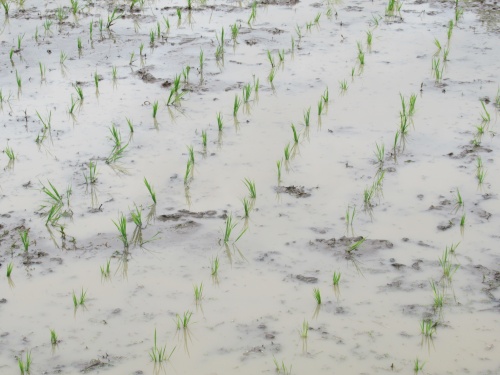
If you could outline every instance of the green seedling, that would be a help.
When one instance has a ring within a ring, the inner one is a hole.
[[[128,248],[129,244],[127,236],[127,224],[125,216],[121,213],[117,221],[112,220],[114,224],[118,230],[119,234],[118,238],[121,240],[124,245],[125,248]]]
[[[425,319],[421,321],[420,326],[421,330],[421,334],[425,336],[426,337],[432,338],[432,337],[436,330],[436,322],[435,324],[432,320],[426,319]]]
[[[60,25],[66,17],[66,14],[63,7],[58,7],[56,11],[56,17],[59,23]]]
[[[38,111],[36,111],[37,116],[42,124],[44,129],[46,130],[50,130],[51,128],[51,111],[49,111],[49,114],[47,118],[45,119],[43,119],[41,115],[40,115]]]
[[[221,113],[222,112],[218,112],[216,117],[217,121],[218,131],[221,132],[222,132],[223,128],[223,117]]]
[[[448,30],[447,32],[448,40],[450,40],[453,32],[454,25],[454,21],[452,20],[451,19],[448,23]]]
[[[438,58],[434,58],[432,62],[432,69],[435,79],[436,83],[438,83],[442,80],[443,76],[444,65],[441,65],[441,60]]]
[[[80,53],[83,48],[81,38],[77,38],[77,48]]]
[[[189,75],[191,68],[190,66],[186,66],[182,71],[183,81],[186,83],[188,83],[189,79]]]
[[[459,209],[464,207],[464,202],[462,197],[458,188],[457,187],[456,193],[455,210],[456,212]]]
[[[144,178],[144,183],[148,191],[149,192],[154,204],[158,203],[157,202],[156,198],[156,194],[153,188],[149,183],[145,177]]]
[[[233,107],[233,116],[236,117],[239,109],[242,103],[242,102],[238,95],[235,95],[235,97]]]
[[[466,215],[464,212],[462,216],[461,215],[460,226],[462,230],[463,230],[465,226],[466,220]]]
[[[442,268],[443,272],[443,277],[444,277],[449,281],[451,281],[454,274],[458,269],[460,265],[452,265],[451,261],[449,257],[450,252],[448,247],[447,246],[445,250],[443,253],[442,257],[439,258],[439,262]]]
[[[308,336],[309,326],[308,322],[304,319],[301,329],[299,331],[300,337],[304,339],[307,339]]]
[[[134,133],[134,126],[132,121],[128,118],[126,118],[126,121],[128,126],[131,133]]]
[[[341,273],[335,271],[333,275],[333,284],[334,286],[338,286],[341,278]]]
[[[212,276],[216,276],[218,274],[219,264],[219,259],[217,255],[216,257],[212,259],[211,264],[211,274]]]
[[[155,30],[153,28],[150,32],[150,44],[152,48],[154,45],[156,34]]]
[[[14,49],[12,47],[9,53],[9,57],[12,64],[13,65],[14,65],[13,58],[14,53]]]
[[[207,134],[206,130],[202,130],[201,137],[202,135],[202,144],[205,149],[207,146]]]
[[[346,226],[352,228],[356,212],[356,208],[355,206],[351,208],[349,205],[346,210],[345,220],[346,222]]]
[[[2,0],[0,3],[1,4],[3,9],[4,9],[5,15],[7,17],[9,16],[10,6],[11,3],[7,0]]]
[[[188,155],[189,159],[194,166],[195,162],[194,151],[193,146],[187,146],[188,151]]]
[[[351,245],[350,245],[348,249],[345,250],[349,253],[350,253],[359,249],[360,246],[364,243],[366,239],[365,237],[361,237],[361,239],[357,241]]]
[[[280,64],[284,63],[285,53],[284,49],[282,50],[278,50],[278,56],[279,58]]]
[[[92,42],[93,38],[93,21],[94,20],[90,21],[89,26],[89,38]]]
[[[325,105],[326,104],[329,102],[329,90],[327,86],[322,96],[322,99]]]
[[[97,72],[98,71],[95,71],[93,76],[94,78],[94,82],[96,90],[96,93],[99,89],[99,76]]]
[[[345,80],[339,82],[340,88],[341,91],[343,92],[347,91],[348,87],[347,81]]]
[[[444,292],[441,292],[438,288],[438,287],[434,282],[432,279],[430,282],[431,288],[433,292],[434,298],[434,308],[442,308],[444,304]]]
[[[153,112],[153,118],[156,119],[158,108],[158,101],[156,101],[152,104]]]
[[[321,14],[319,11],[315,17],[314,22],[315,24],[319,24],[320,16],[321,18]]]
[[[237,38],[239,33],[240,25],[239,27],[236,23],[231,25],[230,24],[231,32],[231,38],[236,45],[237,42]]]
[[[242,92],[243,90],[242,98],[243,96],[243,101],[244,103],[248,103],[250,99],[252,91],[252,87],[250,84],[246,84],[248,85],[243,86]]]
[[[276,74],[276,69],[274,68],[272,68],[269,73],[268,77],[268,81],[269,81],[272,87],[274,87],[274,84],[273,84]]]
[[[408,112],[408,116],[411,117],[414,115],[415,111],[415,107],[417,98],[416,94],[412,94],[409,99],[409,105]]]
[[[16,81],[19,91],[22,87],[22,79],[17,70],[16,70],[15,74],[16,78]]]
[[[448,56],[450,51],[450,47],[448,44],[447,46],[443,51],[443,60],[444,62],[449,61]]]
[[[256,197],[256,189],[255,182],[247,178],[245,178],[243,182],[248,189],[250,198],[255,199]]]
[[[322,302],[320,290],[318,288],[314,288],[313,290],[313,294],[316,301],[319,306]]]
[[[100,267],[101,275],[103,278],[107,278],[110,276],[111,272],[110,267],[111,259],[109,259],[108,261],[107,259],[106,265]]]
[[[6,154],[10,161],[14,161],[16,157],[14,152],[12,148],[8,146],[4,149],[5,154]]]
[[[463,8],[459,8],[457,5],[455,8],[455,24],[458,24],[459,19],[463,16],[464,10]]]
[[[321,116],[324,108],[324,102],[323,98],[319,100],[317,108],[318,108],[318,116]]]
[[[87,291],[84,291],[82,287],[79,299],[74,291],[73,292],[72,297],[75,309],[79,305],[85,305]]]
[[[375,194],[375,189],[373,188],[373,184],[372,186],[368,187],[365,188],[363,194],[363,200],[365,207],[371,207],[372,205],[372,198],[373,198]]]
[[[292,129],[294,142],[295,144],[299,143],[299,136],[295,127],[293,123],[292,123],[291,127]]]
[[[79,3],[78,0],[70,0],[72,14],[75,15],[77,14],[80,9]]]
[[[249,216],[249,214],[252,208],[252,205],[250,201],[245,197],[246,198],[243,198],[242,202],[244,210],[244,215],[247,219]]]
[[[166,345],[160,348],[157,344],[157,335],[156,330],[155,328],[154,335],[154,343],[152,348],[149,354],[151,359],[154,363],[159,363],[167,361],[171,358],[172,355],[175,350],[175,346],[172,351],[167,356],[166,349]]]
[[[486,171],[484,168],[483,163],[481,157],[479,157],[477,158],[476,167],[476,176],[479,185],[482,185],[486,176]]]
[[[274,366],[275,365],[276,372],[281,373],[282,373],[285,375],[289,375],[291,374],[292,366],[288,367],[284,364],[284,361],[282,361],[281,366],[274,356],[273,355]]]
[[[360,66],[364,66],[365,62],[365,56],[364,52],[360,51],[359,51],[358,55],[358,59]]]
[[[441,51],[442,47],[440,42],[436,37],[434,40],[434,43],[437,48],[438,49],[436,53],[439,53]]]
[[[282,160],[279,160],[276,162],[277,170],[278,184],[281,180],[281,172],[282,164]]]
[[[45,33],[47,33],[51,31],[52,30],[50,30],[53,23],[51,20],[47,19],[46,19],[43,25],[44,27]]]
[[[489,123],[491,119],[491,117],[489,113],[486,108],[484,101],[480,100],[483,110],[483,112],[481,114],[482,121],[485,123]]]
[[[50,187],[46,187],[46,186],[42,184],[42,191],[47,197],[52,204],[62,206],[63,204],[63,197],[49,180],[48,182]]]
[[[60,54],[60,64],[63,65],[64,65],[66,60],[67,60],[67,56],[65,52],[61,51]]]
[[[398,149],[398,145],[400,136],[400,130],[397,130],[395,134],[393,146],[393,153],[395,159],[397,154]]]
[[[113,13],[112,11],[111,15],[108,15],[107,19],[106,28],[109,30],[116,20],[122,16],[121,14],[117,14],[117,8],[114,8]]]
[[[372,31],[367,31],[366,34],[367,38],[366,40],[368,47],[371,47],[372,46],[372,42],[373,36]]]
[[[77,103],[77,101],[73,99],[73,97],[71,94],[71,103],[69,108],[68,109],[68,113],[73,116],[74,116],[74,111],[76,107]]]
[[[378,145],[380,144],[376,143],[376,151],[374,152],[378,163],[380,167],[383,166],[385,159],[385,146],[384,144]]]
[[[75,85],[74,87],[78,97],[81,103],[82,102],[83,102],[84,97],[83,92],[83,88],[82,90],[81,86]]]
[[[29,244],[30,244],[28,232],[29,231],[25,230],[20,232],[20,236],[23,246],[25,252],[27,252],[29,248]]]
[[[416,374],[422,370],[424,366],[425,363],[423,363],[417,358],[416,357],[414,364],[414,370],[415,374]]]
[[[187,185],[188,185],[189,181],[192,176],[193,168],[194,165],[191,159],[188,159],[185,172],[184,180],[184,184]]]
[[[225,225],[224,238],[224,243],[228,243],[231,236],[232,230],[236,227],[237,223],[235,223],[234,224],[232,215],[231,214],[226,217]]]
[[[11,274],[13,270],[13,263],[11,262],[7,265],[6,274],[7,278],[10,278],[11,276]]]
[[[140,209],[136,206],[135,205],[135,210],[131,211],[131,218],[137,229],[141,230],[143,226],[142,215],[142,213]]]
[[[302,31],[301,27],[297,24],[295,30],[299,40],[299,43],[302,38]]]
[[[188,328],[189,323],[192,316],[192,312],[188,311],[186,311],[187,312],[184,312],[182,318],[178,313],[176,316],[176,321],[177,329],[180,330],[181,328],[186,329]]]
[[[203,72],[204,62],[204,53],[203,49],[200,49],[199,58],[199,69],[201,73]]]
[[[106,164],[111,164],[116,162],[124,156],[125,151],[128,146],[128,144],[124,144],[126,145],[121,145],[118,147],[114,146],[110,154],[106,159]]]
[[[89,162],[89,171],[88,175],[83,174],[86,181],[86,184],[95,184],[97,180],[97,163],[96,163],[91,160]]]
[[[59,341],[58,338],[56,331],[54,329],[50,329],[50,339],[51,343],[53,346],[57,345]]]
[[[22,357],[18,357],[18,364],[20,371],[20,373],[21,375],[30,374],[31,363],[32,363],[31,353],[32,352],[28,351],[26,353],[26,360],[24,361],[23,362]]]
[[[285,146],[284,151],[284,153],[285,161],[289,161],[290,157],[290,151],[291,153],[290,147],[290,143],[289,143]]]
[[[21,50],[21,46],[23,38],[24,38],[25,34],[21,35],[20,34],[17,38],[17,49],[20,50]]]
[[[310,124],[310,117],[311,107],[310,107],[305,111],[304,112],[304,123],[307,128]]]
[[[257,12],[257,2],[258,1],[254,0],[253,4],[252,2],[251,12],[250,16],[247,22],[250,27],[253,21],[255,21]]]
[[[193,287],[194,291],[195,301],[199,302],[202,300],[203,296],[203,283],[200,283],[200,285],[194,285]]]

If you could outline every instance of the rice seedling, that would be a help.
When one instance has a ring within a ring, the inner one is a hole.
[[[223,239],[224,243],[228,243],[231,236],[232,230],[236,227],[237,223],[235,223],[234,224],[232,215],[231,214],[227,216],[225,222],[225,228],[224,235]]]
[[[255,199],[256,197],[256,189],[255,182],[247,178],[245,178],[243,182],[248,189],[250,198]]]
[[[293,134],[293,138],[296,145],[299,141],[299,136],[295,127],[293,123],[292,122],[291,126]]]
[[[136,206],[135,205],[135,210],[132,210],[131,213],[131,218],[137,229],[141,230],[143,226],[142,215],[142,213],[140,209]]]
[[[363,194],[363,200],[365,207],[371,207],[372,205],[372,203],[371,202],[374,195],[375,191],[372,184],[372,186],[368,187],[365,188]]]
[[[59,61],[61,65],[64,65],[66,60],[67,60],[67,56],[65,52],[61,51],[60,54],[60,59]]]
[[[310,124],[310,117],[311,107],[310,107],[305,111],[304,112],[304,123],[307,128]]]
[[[95,71],[93,76],[94,80],[95,88],[96,88],[96,92],[100,91],[99,90],[99,82],[100,78],[97,72],[98,71]]]
[[[415,374],[422,370],[423,368],[425,363],[423,363],[417,358],[416,357],[414,364],[414,370]]]
[[[463,230],[466,222],[466,215],[464,212],[461,217],[460,224],[461,230]]]
[[[309,326],[308,322],[304,319],[301,329],[299,331],[300,337],[304,339],[307,339],[308,336]]]
[[[182,318],[178,313],[176,316],[176,322],[177,328],[179,331],[182,327],[184,329],[188,328],[189,323],[192,316],[192,312],[188,311],[186,311],[187,312],[184,312]]]
[[[324,92],[321,97],[322,101],[323,99],[324,104],[327,104],[329,101],[329,90],[327,86]]]
[[[455,24],[458,24],[459,19],[463,16],[464,10],[463,8],[458,7],[458,4],[455,8]]]
[[[47,19],[46,19],[43,25],[44,27],[45,33],[47,33],[51,31],[50,29],[51,29],[52,24],[53,24],[51,20]]]
[[[452,20],[451,19],[448,23],[448,28],[447,32],[448,40],[450,40],[453,32],[454,25],[454,21]]]
[[[231,25],[230,24],[231,32],[231,39],[232,39],[234,44],[238,43],[237,42],[237,38],[239,33],[240,25],[239,27],[236,23]]]
[[[408,116],[411,117],[414,115],[415,111],[415,107],[417,98],[416,94],[411,94],[409,101]]]
[[[84,177],[87,185],[90,184],[95,184],[97,180],[97,163],[96,163],[91,160],[90,160],[88,165],[89,167],[89,171],[88,175],[84,174]]]
[[[5,154],[6,154],[10,161],[14,161],[16,157],[14,152],[12,148],[8,146],[4,149]]]
[[[46,195],[50,202],[51,202],[56,205],[61,206],[63,205],[63,197],[49,180],[48,182],[50,187],[46,187],[46,186],[42,184],[42,192]]]
[[[182,73],[183,79],[185,83],[188,83],[189,79],[189,75],[191,68],[190,66],[186,66],[182,71]]]
[[[333,284],[334,286],[338,286],[339,283],[341,278],[341,272],[339,272],[335,271],[333,275]]]
[[[440,52],[442,48],[440,41],[436,38],[434,39],[434,43],[438,50],[437,50],[436,54]]]
[[[166,349],[166,345],[160,348],[157,344],[157,333],[155,328],[154,335],[154,341],[153,346],[149,354],[151,359],[154,363],[159,363],[167,361],[171,358],[172,355],[175,350],[175,346],[172,351],[167,356]]]
[[[347,81],[345,80],[341,81],[339,81],[340,89],[343,92],[347,91],[348,87]]]
[[[78,37],[77,40],[77,48],[80,53],[82,49],[83,48],[81,38]]]
[[[28,351],[26,353],[26,357],[25,361],[22,360],[22,356],[20,357],[18,357],[18,364],[20,371],[21,375],[30,374],[30,370],[32,362],[31,353],[32,352]]]
[[[184,184],[187,185],[188,185],[189,181],[192,176],[193,166],[193,161],[192,163],[191,159],[188,159],[185,172],[184,179]]]
[[[448,247],[447,246],[443,253],[442,257],[439,257],[439,262],[442,268],[443,272],[443,277],[444,277],[449,281],[451,281],[454,274],[458,269],[460,265],[452,265],[451,261],[449,257],[450,252]]]
[[[58,338],[56,331],[54,329],[50,329],[50,340],[52,345],[57,345],[59,341]]]
[[[278,56],[280,64],[284,63],[285,53],[284,49],[280,50],[278,50]]]
[[[109,277],[111,273],[110,266],[111,259],[108,259],[105,266],[100,266],[101,275],[103,278],[107,278]]]
[[[158,101],[156,101],[152,104],[153,112],[153,118],[156,119],[156,117],[158,109]]]
[[[249,216],[249,214],[252,208],[252,205],[250,201],[245,197],[246,198],[243,198],[242,202],[244,210],[244,215],[247,219]]]
[[[352,227],[353,225],[353,221],[355,217],[356,212],[356,208],[355,206],[351,208],[349,205],[346,210],[345,219],[347,228],[348,227]]]
[[[421,334],[425,336],[426,337],[432,338],[432,337],[436,330],[435,325],[436,327],[436,323],[429,319],[425,319],[421,321],[420,326],[421,330]]]
[[[314,288],[313,290],[313,294],[316,301],[319,306],[322,302],[320,290],[318,288]]]
[[[484,101],[480,100],[483,110],[483,111],[481,114],[482,121],[485,123],[489,123],[491,119],[491,117],[489,113],[486,108]]]
[[[274,88],[274,84],[273,84],[275,76],[276,76],[276,69],[272,68],[270,71],[268,76],[268,80],[273,88]]]
[[[110,154],[106,159],[106,164],[112,164],[116,162],[124,156],[124,152],[128,146],[128,142],[127,144],[113,147],[113,148]]]
[[[435,79],[436,83],[439,83],[442,79],[443,75],[444,65],[441,65],[441,60],[438,58],[434,58],[432,61],[432,69]]]
[[[317,108],[318,108],[318,116],[321,116],[324,108],[324,102],[323,98],[319,100]]]
[[[207,134],[206,130],[202,130],[201,134],[202,138],[202,144],[205,149],[207,146]]]
[[[63,22],[66,17],[66,14],[64,8],[61,6],[57,8],[56,13],[56,17],[60,25]]]
[[[239,96],[237,95],[235,95],[235,97],[233,105],[233,116],[236,117],[239,109],[242,103],[242,102]]]
[[[1,0],[0,3],[1,4],[3,9],[4,9],[5,15],[7,17],[9,16],[10,6],[11,3],[7,0]]]
[[[82,287],[79,299],[74,291],[73,290],[72,297],[75,309],[78,305],[85,305],[86,298],[87,294],[87,291],[84,291]]]
[[[89,38],[92,42],[93,38],[93,20],[91,20],[89,24]]]
[[[78,0],[70,0],[72,14],[75,15],[80,9],[79,3]]]
[[[278,183],[282,182],[281,181],[281,172],[282,164],[282,160],[278,160],[276,163],[277,169],[277,171]]]
[[[401,112],[400,115],[400,133],[403,140],[408,136],[410,126],[410,122],[408,120],[406,113]]]
[[[359,51],[358,55],[358,59],[360,66],[364,66],[365,62],[365,56],[364,52],[360,51]]]
[[[84,97],[83,93],[83,89],[79,85],[75,85],[74,87],[78,97],[81,103],[82,102],[83,102]]]
[[[22,87],[22,79],[20,75],[19,76],[17,69],[15,73],[16,77],[16,81],[19,91]]]
[[[219,264],[219,259],[217,255],[216,257],[212,259],[211,264],[211,274],[212,276],[216,276],[218,274]]]
[[[478,157],[476,163],[476,176],[479,185],[482,185],[486,176],[486,171],[484,168],[483,163],[481,157]]]
[[[200,72],[203,72],[204,62],[204,53],[203,49],[200,49],[199,58],[199,68]]]
[[[121,213],[117,221],[112,220],[117,229],[119,233],[118,237],[122,243],[123,243],[125,248],[128,248],[129,244],[127,236],[127,224],[125,216]]]
[[[275,66],[275,62],[274,58],[271,53],[270,50],[267,50],[267,56],[271,66],[271,68],[274,68]]]
[[[366,38],[367,46],[370,48],[372,45],[372,41],[373,37],[372,30],[371,32],[370,30],[366,32],[367,40]]]
[[[278,362],[274,356],[273,357],[274,364],[275,366],[276,372],[281,373],[282,373],[285,375],[289,375],[291,374],[292,366],[288,367],[284,364],[284,361],[282,361],[281,366]]]
[[[432,279],[430,282],[431,288],[433,292],[434,300],[434,308],[442,308],[444,303],[444,292],[442,292],[438,289],[438,285],[436,285]]]
[[[23,246],[25,252],[27,252],[28,251],[30,242],[29,237],[28,230],[24,230],[19,232],[20,236]]]
[[[393,155],[395,159],[397,155],[397,147],[399,142],[400,134],[400,130],[397,130],[395,134],[393,146]]]
[[[9,53],[9,58],[12,64],[13,65],[14,65],[13,58],[14,53],[14,49],[12,47]]]
[[[350,245],[348,249],[345,250],[349,253],[351,253],[353,251],[354,251],[358,250],[360,246],[364,243],[366,239],[365,237],[361,237],[361,239],[357,241],[351,245]]]
[[[11,262],[7,265],[6,274],[7,278],[10,278],[11,274],[13,270],[13,263]]]
[[[290,143],[289,143],[285,146],[284,151],[284,153],[285,161],[289,161],[290,157]]]
[[[153,47],[154,47],[155,40],[156,34],[154,29],[151,29],[150,32],[150,46]]]
[[[222,27],[220,36],[220,38],[216,32],[216,40],[218,44],[216,50],[215,57],[216,55],[216,60],[219,60],[223,58],[224,52],[224,28]]]
[[[149,183],[145,177],[144,178],[144,183],[148,191],[149,192],[154,204],[158,203],[157,202],[156,198],[156,194],[153,188]]]
[[[107,29],[109,30],[116,20],[122,16],[121,14],[117,14],[117,8],[114,8],[112,13],[110,14],[112,15],[108,15],[107,19],[106,28]]]
[[[23,38],[24,38],[25,34],[21,34],[23,35],[18,35],[17,40],[17,49],[20,50],[21,50],[21,46]]]
[[[194,285],[193,287],[194,291],[195,301],[199,302],[202,300],[203,296],[203,283],[200,283],[200,285]]]
[[[38,39],[39,35],[38,30],[38,26],[36,26],[35,31],[35,33],[34,38],[37,43],[38,43]]]
[[[459,210],[461,207],[463,210],[464,206],[464,202],[462,197],[458,188],[456,190],[455,208],[455,212]]]
[[[194,151],[193,146],[187,146],[188,151],[188,155],[189,159],[193,165],[195,164]]]
[[[385,146],[384,144],[378,145],[380,144],[376,143],[376,149],[374,153],[376,157],[379,167],[382,167],[384,163],[385,159]]]
[[[257,12],[257,2],[256,0],[252,3],[251,12],[251,13],[247,22],[250,27],[253,21],[255,21]]]

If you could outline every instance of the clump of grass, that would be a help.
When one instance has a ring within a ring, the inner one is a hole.
[[[274,366],[275,365],[276,372],[281,373],[282,373],[285,375],[289,375],[291,374],[292,366],[288,367],[285,364],[283,360],[281,364],[281,366],[274,356],[273,355]]]
[[[4,149],[5,154],[6,154],[10,161],[14,161],[16,157],[14,152],[12,148],[8,146]]]
[[[18,357],[18,364],[20,371],[21,375],[30,374],[31,367],[32,361],[31,355],[31,351],[27,351],[26,354],[26,358],[24,362],[21,355],[21,357]]]
[[[245,178],[244,181],[243,181],[249,192],[249,197],[253,199],[257,198],[256,197],[256,189],[255,182],[247,178]]]
[[[106,28],[108,29],[112,28],[111,27],[116,21],[118,19],[122,16],[121,14],[117,14],[117,8],[114,8],[113,11],[107,18]]]
[[[86,184],[95,184],[97,180],[97,163],[96,163],[91,160],[89,162],[89,170],[88,175],[84,174],[84,179],[85,177]]]
[[[339,272],[335,271],[333,275],[332,281],[334,286],[338,286],[341,278],[341,272]]]
[[[447,32],[448,40],[450,40],[453,32],[454,26],[454,21],[452,20],[451,19],[448,23],[448,28]]]
[[[289,161],[291,153],[290,155],[290,151],[291,152],[290,148],[290,144],[289,143],[285,146],[284,151],[284,153],[285,161]]]
[[[244,217],[248,218],[249,216],[249,214],[252,208],[252,205],[250,201],[245,197],[246,198],[243,198],[242,202],[244,210]]]
[[[431,288],[433,292],[434,300],[434,308],[442,308],[444,304],[444,292],[443,292],[438,289],[438,285],[432,280],[430,282]]]
[[[411,94],[409,101],[408,116],[411,117],[414,115],[415,111],[415,107],[417,98],[416,94]]]
[[[343,92],[347,91],[348,87],[347,81],[345,80],[339,82],[341,92]]]
[[[20,236],[23,246],[25,252],[27,252],[29,248],[30,241],[29,239],[29,235],[27,230],[25,230],[20,232]]]
[[[375,152],[374,152],[378,163],[380,167],[382,167],[385,161],[385,146],[384,144],[378,145],[380,144],[376,143],[376,148]]]
[[[304,112],[304,123],[307,128],[310,124],[310,117],[311,107],[310,107],[305,111]]]
[[[373,36],[372,31],[371,32],[370,30],[366,32],[366,36],[367,36],[366,40],[368,48],[369,47],[373,46],[372,45]]]
[[[188,311],[187,311],[183,313],[183,317],[178,314],[176,316],[176,322],[177,328],[179,331],[182,327],[184,329],[188,328],[188,326],[192,316],[192,312]]]
[[[127,224],[125,216],[121,213],[117,221],[112,220],[119,232],[119,236],[118,237],[122,243],[123,243],[125,248],[128,248],[129,244],[128,238],[127,235]]]
[[[202,300],[203,296],[203,283],[200,283],[200,285],[195,285],[193,286],[195,299],[196,302],[200,302]]]
[[[216,117],[217,121],[218,131],[221,132],[222,132],[223,128],[223,117],[221,113],[222,112],[218,112]]]
[[[291,127],[293,134],[294,143],[296,144],[299,143],[299,136],[295,127],[293,123],[292,123]]]
[[[233,105],[233,116],[236,117],[239,109],[242,103],[242,102],[239,96],[237,95],[235,95],[235,97]]]
[[[454,253],[455,250],[458,245],[458,243],[456,246],[452,244],[450,248],[446,247],[443,253],[442,257],[439,258],[439,262],[442,268],[443,272],[443,277],[450,281],[451,281],[454,274],[458,269],[460,265],[452,265],[450,257],[450,254]]]
[[[186,168],[184,178],[184,184],[187,185],[189,184],[190,178],[192,178],[193,167],[194,165],[191,159],[188,159],[186,166]]]
[[[107,261],[105,266],[100,266],[101,275],[103,278],[107,278],[110,276],[111,272],[110,267],[111,259],[107,260]]]
[[[414,364],[414,370],[415,374],[416,374],[422,370],[424,366],[425,363],[421,362],[418,358],[416,358]]]
[[[437,57],[432,60],[432,71],[435,78],[436,83],[439,83],[442,79],[443,77],[444,65],[441,64],[441,62],[440,58]]]
[[[193,146],[187,146],[188,152],[188,157],[192,164],[194,165],[195,163],[194,150]]]
[[[319,306],[322,302],[321,293],[318,287],[313,289],[313,294],[316,301]]]
[[[155,328],[154,335],[154,341],[153,346],[149,354],[151,359],[154,363],[160,363],[166,361],[168,361],[172,355],[175,349],[175,347],[167,356],[166,349],[166,345],[160,348],[157,344],[157,333]]]
[[[480,155],[477,159],[476,164],[476,176],[479,185],[482,185],[486,176],[486,171],[484,168],[484,166],[481,158]]]

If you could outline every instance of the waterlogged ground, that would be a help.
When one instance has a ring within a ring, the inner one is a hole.
[[[387,14],[387,3],[379,1],[317,2],[274,1],[193,3],[191,12],[183,1],[77,3],[74,16],[69,3],[29,1],[8,3],[9,13],[0,17],[1,162],[0,193],[0,373],[15,374],[29,352],[31,374],[82,373],[133,374],[273,374],[372,374],[421,372],[427,374],[500,374],[500,256],[498,249],[500,220],[498,142],[500,47],[499,7],[495,2],[404,2]],[[116,229],[123,214],[128,248]],[[244,179],[255,182],[256,198],[251,200]],[[229,217],[235,227],[226,242],[223,233]],[[169,359],[155,363],[150,356],[164,350]],[[132,221],[131,212],[142,217],[142,231]],[[193,287],[203,284],[202,297],[197,303]],[[184,329],[175,323],[185,315],[191,318]],[[145,185],[144,177],[155,191],[156,205]],[[242,199],[246,198],[251,209],[246,219]],[[234,115],[235,96],[244,102]],[[247,104],[242,96],[246,84],[250,91]],[[322,300],[319,306],[312,290],[318,289]],[[338,285],[333,287],[334,272],[341,275]],[[240,30],[232,40],[231,24]],[[303,117],[311,107],[309,123]],[[95,178],[88,170],[96,164]],[[294,141],[292,122],[299,138]]]

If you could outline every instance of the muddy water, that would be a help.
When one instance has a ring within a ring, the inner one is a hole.
[[[196,3],[190,15],[181,2],[150,2],[130,13],[129,4],[115,3],[125,15],[100,33],[98,18],[106,20],[114,5],[101,3],[85,7],[74,17],[68,13],[59,26],[55,3],[12,4],[8,18],[2,16],[0,89],[4,98],[0,114],[2,150],[11,146],[17,158],[9,164],[6,152],[1,155],[1,210],[0,357],[1,373],[18,373],[17,358],[31,351],[31,373],[80,373],[141,374],[163,372],[221,374],[275,373],[274,357],[286,373],[412,373],[417,357],[427,374],[499,373],[499,256],[496,247],[499,225],[497,116],[499,54],[497,4],[458,3],[464,11],[452,33],[442,79],[436,83],[431,64],[438,56],[442,65],[449,20],[455,17],[454,3],[403,3],[400,14],[385,18],[385,2],[258,4],[255,18],[250,27],[251,3]],[[57,225],[45,225],[43,186],[50,181],[63,194],[70,185],[72,194]],[[142,212],[144,245],[124,248],[113,222],[124,212],[130,241],[135,226],[129,215],[136,206]],[[393,149],[394,135],[400,124],[400,96],[418,96],[407,137]],[[378,178],[374,143],[385,144],[383,185],[366,206],[362,194]],[[127,150],[117,163],[105,163],[113,148],[109,127],[115,123]],[[190,65],[189,82],[181,82],[182,99],[175,105],[166,105],[173,79]],[[258,195],[249,218],[244,220],[241,200],[248,194],[243,179],[255,180]],[[259,78],[259,91],[233,116],[234,97]],[[445,248],[460,243],[449,261],[456,270],[451,280],[444,278],[439,260]],[[173,353],[169,361],[155,365],[149,356],[157,330],[157,343]],[[226,215],[232,214],[237,224],[226,247],[222,241]],[[184,179],[189,146],[194,148],[195,165],[186,186]],[[444,293],[444,307],[435,309],[430,280]],[[224,61],[216,61],[215,53],[222,26],[225,30]],[[193,312],[188,329],[176,329],[176,315]],[[426,318],[436,324],[432,338],[421,335],[420,324]],[[97,163],[97,182],[86,185],[89,159]],[[491,118],[479,139],[476,127],[482,125],[482,99]],[[155,207],[142,181],[146,176],[158,195]],[[476,157],[480,156],[487,175],[478,186]],[[72,294],[80,295],[82,288],[88,294],[84,305],[74,308]],[[270,85],[268,51],[274,56],[276,77]],[[25,252],[18,232],[29,230],[30,248]],[[196,304],[192,285],[204,285],[202,302]],[[162,35],[150,47],[150,34],[159,21]],[[319,117],[317,105],[328,86],[329,99]],[[230,24],[241,25],[236,44],[231,41]],[[51,125],[43,141],[36,143],[44,128],[37,114]],[[216,256],[221,261],[217,277],[211,276],[211,263]],[[353,224],[346,227],[347,207],[356,208]],[[356,251],[346,251],[360,236],[367,239]],[[342,272],[339,288],[332,287],[332,272]],[[306,340],[299,334],[303,321],[310,323]],[[50,329],[57,331],[59,342],[54,347],[50,342]],[[358,40],[365,55],[364,67],[358,62]],[[74,84],[83,88],[84,101],[78,101]],[[294,144],[291,123],[299,131],[299,144]],[[100,274],[109,259],[111,271],[109,278]],[[313,288],[321,290],[322,305],[313,298]],[[22,34],[21,50],[8,56]],[[217,131],[218,112],[224,120],[223,132]],[[305,127],[304,112],[311,107],[310,124]],[[203,76],[199,68],[200,48],[204,53]],[[45,19],[53,20],[50,32],[44,33]],[[156,120],[152,117],[154,101],[160,102]],[[290,161],[284,161],[284,147],[291,147]],[[277,177],[277,160],[282,160],[281,182]],[[367,46],[366,32],[372,30],[372,47]],[[40,78],[39,61],[45,66],[45,80]],[[202,147],[202,130],[207,132],[207,148]],[[457,188],[465,206],[456,206]],[[68,112],[72,98],[76,103],[72,117]],[[345,81],[349,88],[342,93],[339,81]],[[443,47],[436,55],[435,37]],[[89,23],[93,21],[93,39],[89,38]],[[278,51],[284,51],[284,63],[279,63]],[[97,91],[93,74],[101,76]],[[12,261],[12,277],[4,277]],[[77,37],[83,42],[80,55],[77,48]],[[131,135],[126,118],[135,126]],[[182,6],[180,23],[175,11]],[[61,51],[68,57],[61,65]],[[18,91],[16,71],[22,82]],[[168,31],[163,16],[171,23]]]

